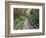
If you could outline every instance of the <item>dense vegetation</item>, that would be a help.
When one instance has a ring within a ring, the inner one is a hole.
[[[28,20],[29,20],[31,24],[32,22],[32,24],[35,28],[39,28],[39,10],[37,9],[33,9],[30,11],[30,15]]]
[[[30,15],[26,14],[26,10],[28,9],[25,9],[24,12],[24,16],[20,15],[21,16],[17,16],[14,12],[14,28],[15,30],[20,29],[22,29],[22,25],[25,19],[28,19],[29,23],[32,24],[35,29],[38,29],[39,27],[39,9],[31,9],[29,13],[30,13]]]

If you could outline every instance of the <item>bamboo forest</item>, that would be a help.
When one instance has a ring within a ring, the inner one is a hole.
[[[39,9],[27,8],[14,8],[14,30],[21,30],[34,29],[39,29]]]

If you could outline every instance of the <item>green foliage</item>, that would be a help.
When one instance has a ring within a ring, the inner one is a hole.
[[[25,13],[24,16],[20,16],[22,15],[18,16],[14,14],[14,29],[17,30],[20,28],[22,28],[22,25],[25,19],[28,19],[29,22],[32,23],[35,28],[39,28],[39,9],[31,9],[29,13],[30,13],[30,15],[26,15],[26,13],[25,11],[27,10],[27,9],[23,12],[25,12]]]
[[[33,9],[30,11],[30,15],[28,20],[33,23],[34,26],[36,26],[36,28],[39,28],[39,10],[37,9]]]
[[[17,19],[14,19],[14,29],[18,29],[19,27],[20,25],[21,27],[21,23],[22,25],[24,18],[23,20],[22,16],[16,16],[15,18]]]

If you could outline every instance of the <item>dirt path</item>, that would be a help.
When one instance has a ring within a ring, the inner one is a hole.
[[[24,21],[23,28],[21,28],[25,30],[26,29],[34,29],[34,28],[28,21],[28,19],[27,19],[25,20]]]

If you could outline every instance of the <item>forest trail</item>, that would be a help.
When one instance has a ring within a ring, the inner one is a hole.
[[[21,29],[25,29],[23,30],[28,29],[34,29],[34,28],[29,22],[27,18],[25,21],[24,19],[24,24],[22,26],[24,27]]]

